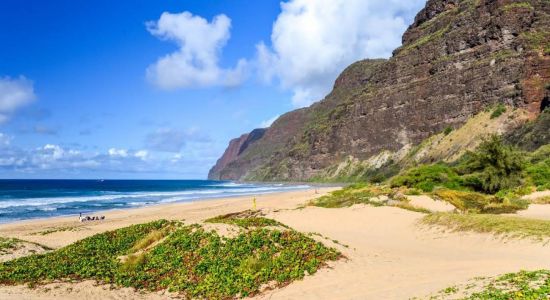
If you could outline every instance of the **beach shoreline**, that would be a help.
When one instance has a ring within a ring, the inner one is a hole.
[[[253,208],[253,201],[255,197],[258,209],[290,209],[294,208],[310,199],[324,195],[340,187],[329,187],[311,186],[313,187],[298,190],[255,194],[251,195],[201,199],[192,201],[157,204],[133,208],[113,209],[95,212],[91,216],[106,216],[105,220],[80,222],[78,215],[60,216],[23,220],[0,224],[0,236],[16,238],[27,241],[38,243],[53,248],[58,248],[94,234],[136,224],[148,222],[160,219],[177,220],[184,219],[188,222],[199,222],[206,218],[212,217],[223,214],[241,211]],[[47,231],[56,231],[46,234],[42,234]]]
[[[57,249],[94,234],[160,219],[182,220],[187,224],[201,223],[208,218],[255,208],[252,200],[256,197],[256,206],[267,218],[271,218],[305,234],[310,234],[325,245],[339,250],[345,257],[312,275],[279,289],[270,290],[254,297],[258,299],[301,299],[310,300],[322,298],[335,299],[408,299],[415,297],[422,297],[460,283],[464,283],[478,276],[489,277],[522,270],[550,269],[549,256],[550,244],[526,239],[508,239],[488,233],[457,232],[421,225],[421,221],[425,214],[392,207],[376,207],[362,204],[338,209],[303,206],[309,201],[338,189],[337,187],[325,188],[314,187],[310,189],[242,197],[217,199],[187,203],[177,203],[106,212],[107,220],[81,223],[74,217],[59,217],[0,225],[0,235],[18,238]],[[151,293],[125,288],[120,288],[88,280],[76,283],[55,282],[33,288],[24,285],[14,286],[0,286],[0,299],[172,299],[172,295],[163,291]]]

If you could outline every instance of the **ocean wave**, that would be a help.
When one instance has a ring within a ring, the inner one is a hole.
[[[108,194],[89,196],[84,195],[67,197],[55,197],[27,198],[4,200],[0,200],[0,209],[19,207],[34,207],[60,205],[64,204],[88,202],[90,206],[104,206],[105,203],[102,204],[90,202],[101,202],[120,201],[127,202],[128,205],[135,206],[159,203],[168,203],[205,198],[210,198],[245,195],[256,194],[261,194],[280,191],[302,189],[311,187],[307,185],[283,186],[285,185],[267,185],[259,186],[231,183],[224,183],[226,188],[222,189],[202,189],[168,192],[136,192]],[[129,202],[130,199],[134,199],[133,201]]]

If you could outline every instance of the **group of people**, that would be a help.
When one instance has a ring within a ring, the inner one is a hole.
[[[105,216],[83,216],[81,212],[80,214],[79,219],[80,222],[91,221],[95,221],[104,220],[105,218]]]

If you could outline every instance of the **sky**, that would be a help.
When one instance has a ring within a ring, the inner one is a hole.
[[[2,0],[0,7],[0,178],[12,179],[199,179],[206,178],[209,169],[222,154],[229,140],[255,128],[267,127],[281,114],[319,101],[329,92],[338,74],[349,64],[364,58],[388,58],[401,43],[401,36],[426,0],[289,0],[285,1],[207,0],[104,0],[86,1],[64,0]]]

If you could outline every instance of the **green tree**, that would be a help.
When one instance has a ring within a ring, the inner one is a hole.
[[[475,152],[469,152],[464,160],[458,168],[459,172],[463,174],[470,174],[465,176],[465,183],[477,190],[492,194],[504,189],[515,187],[521,184],[522,174],[525,164],[524,160],[520,152],[514,148],[503,143],[501,138],[496,135],[492,135],[481,143]]]

